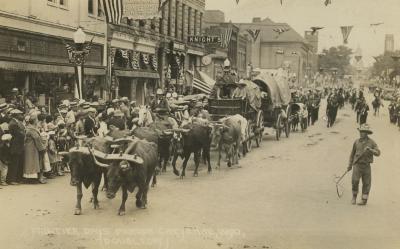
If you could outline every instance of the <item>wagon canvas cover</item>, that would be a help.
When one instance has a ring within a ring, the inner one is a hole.
[[[251,81],[247,80],[243,81],[246,83],[246,87],[245,87],[247,94],[246,94],[248,102],[249,102],[250,106],[256,110],[259,110],[261,106],[261,91],[258,85]]]
[[[277,76],[273,77],[268,73],[260,73],[260,74],[256,76],[253,80],[263,91],[267,91],[271,99],[273,104],[276,106],[288,105],[290,103],[291,99],[291,94],[289,86],[284,76]]]

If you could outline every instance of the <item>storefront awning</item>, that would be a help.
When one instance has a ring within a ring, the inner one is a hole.
[[[33,72],[50,73],[73,74],[75,73],[74,67],[65,65],[56,65],[40,64],[24,62],[1,61],[0,62],[0,69],[10,70],[14,71]],[[106,73],[105,68],[97,68],[85,67],[83,72],[87,75],[105,75]]]
[[[159,79],[160,77],[158,73],[156,72],[146,72],[130,70],[115,70],[115,75],[120,77],[124,77],[141,78],[148,78]]]

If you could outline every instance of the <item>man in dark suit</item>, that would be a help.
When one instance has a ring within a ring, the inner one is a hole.
[[[23,118],[23,112],[17,109],[10,111],[11,119],[9,125],[9,131],[12,136],[10,143],[10,147],[11,161],[7,177],[7,182],[11,185],[17,185],[22,179],[23,172],[24,154],[25,127],[22,122]]]
[[[98,127],[97,123],[95,119],[96,111],[97,110],[93,108],[89,108],[87,112],[88,114],[84,122],[84,127],[85,135],[88,137],[92,137],[96,136]]]

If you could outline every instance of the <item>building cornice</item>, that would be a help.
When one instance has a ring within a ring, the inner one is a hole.
[[[46,27],[55,28],[66,31],[73,32],[77,29],[77,27],[51,22],[39,19],[38,20],[36,16],[25,16],[13,13],[2,11],[0,9],[0,18],[3,17],[20,21],[28,22],[34,24],[40,25]],[[92,30],[86,30],[85,28],[85,33],[89,35],[94,35],[102,37],[106,36],[103,34],[105,33],[90,31]],[[12,28],[15,30],[27,32],[29,32],[29,30],[20,29],[16,28]],[[51,36],[51,34],[47,34],[45,35]],[[71,37],[67,37],[65,38],[69,38]]]

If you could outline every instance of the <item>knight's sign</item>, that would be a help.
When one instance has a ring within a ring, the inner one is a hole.
[[[188,42],[191,43],[203,43],[203,44],[207,43],[211,44],[212,43],[221,43],[221,37],[219,36],[188,36]]]

